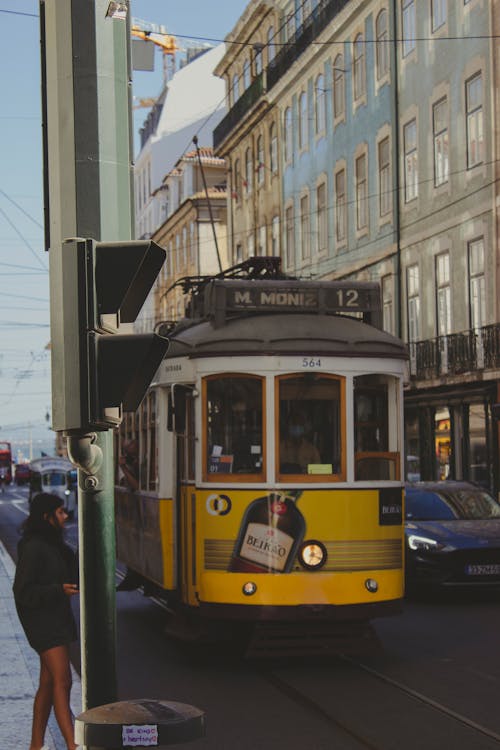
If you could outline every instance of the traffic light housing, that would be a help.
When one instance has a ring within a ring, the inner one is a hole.
[[[168,347],[168,340],[153,333],[133,334],[122,325],[135,321],[162,266],[166,255],[163,249],[151,241],[120,242],[104,243],[77,238],[63,243],[60,256],[51,271],[51,329],[52,349],[53,429],[69,434],[108,429],[120,424],[123,410],[132,411],[137,409]],[[55,292],[52,276],[60,289]]]

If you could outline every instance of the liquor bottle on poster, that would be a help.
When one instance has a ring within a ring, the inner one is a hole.
[[[280,573],[289,572],[298,549],[305,535],[305,519],[295,503],[303,492],[299,490],[284,494],[274,493],[255,499],[248,507],[243,517],[229,568],[233,572],[267,573],[271,572]]]

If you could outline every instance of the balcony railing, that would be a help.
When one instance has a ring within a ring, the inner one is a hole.
[[[264,73],[260,73],[253,81],[217,126],[214,131],[213,136],[213,142],[214,148],[216,148],[260,98],[264,92]]]
[[[279,80],[325,28],[332,19],[346,6],[349,0],[321,0],[303,23],[289,39],[266,69],[265,74],[261,73],[244,92],[214,130],[213,137],[213,144],[215,149],[236,126],[267,89],[267,92]]]
[[[267,68],[267,87],[269,91],[281,77],[287,72],[290,67],[319,35],[336,15],[346,6],[349,0],[321,0],[304,22],[289,39]]]
[[[410,366],[411,380],[424,380],[438,377],[459,375],[479,370],[500,369],[500,324],[495,324],[478,329],[413,343],[409,342]]]

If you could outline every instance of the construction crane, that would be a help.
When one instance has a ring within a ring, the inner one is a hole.
[[[152,43],[161,49],[163,57],[163,70],[164,82],[165,84],[175,70],[175,53],[181,49],[177,46],[175,37],[167,33],[165,27],[160,26],[136,19],[132,19],[131,34],[135,38]],[[144,103],[139,106],[149,106]]]
[[[163,60],[163,73],[164,87],[176,71],[176,52],[185,52],[189,49],[194,50],[211,49],[214,45],[207,42],[203,43],[198,40],[192,39],[182,39],[182,46],[178,46],[176,37],[169,34],[165,26],[153,23],[132,17],[131,28],[131,35],[135,38],[145,41],[149,41],[161,49]],[[136,109],[144,107],[149,108],[156,104],[157,98],[148,97],[135,100],[137,101],[133,108]]]

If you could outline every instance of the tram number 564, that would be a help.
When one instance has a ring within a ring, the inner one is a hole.
[[[320,358],[308,357],[303,357],[302,362],[302,367],[307,369],[320,368],[321,366],[321,360]]]

